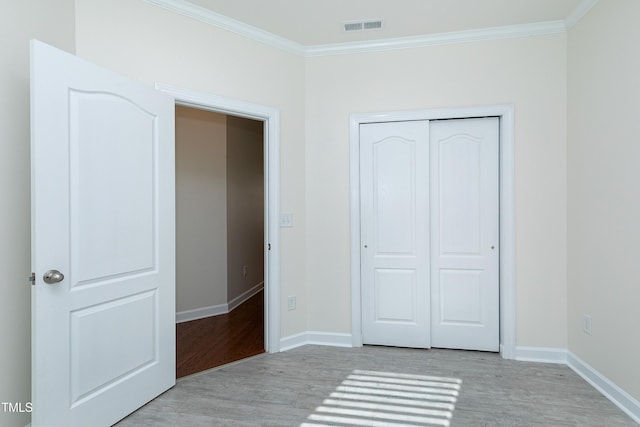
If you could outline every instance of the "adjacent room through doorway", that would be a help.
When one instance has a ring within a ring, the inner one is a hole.
[[[176,106],[176,336],[176,374],[178,378],[265,352],[264,331],[264,199],[264,122],[182,106]]]

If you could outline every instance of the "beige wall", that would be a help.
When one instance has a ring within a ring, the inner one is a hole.
[[[305,175],[304,111],[304,58],[284,52],[140,1],[120,0],[76,0],[77,55],[150,85],[156,82],[161,82],[273,107],[280,111],[281,125],[280,155],[281,159],[281,210],[295,213],[296,225],[281,232],[281,314],[282,322],[281,333],[283,337],[306,330],[305,276],[305,187],[303,179]],[[298,310],[286,311],[286,295],[298,295]]]
[[[565,34],[548,36],[481,42],[376,53],[314,58],[307,60],[306,107],[307,278],[309,300],[315,302],[307,307],[309,330],[350,332],[349,189],[349,159],[348,120],[351,113],[499,104],[513,104],[515,108],[515,145],[517,342],[519,346],[566,348],[566,40]]]
[[[223,304],[227,304],[227,167],[226,163],[227,128],[225,115],[207,111],[177,106],[176,111],[176,308],[178,312]]]
[[[227,248],[228,270],[227,299],[230,301],[262,282],[264,274],[264,184],[263,151],[263,122],[231,116],[227,116],[227,236]],[[247,270],[245,278],[243,269],[246,265]]]
[[[640,3],[636,0],[608,0],[599,2],[584,19],[570,31],[568,41],[568,191],[568,245],[569,249],[568,270],[568,316],[569,350],[640,401],[640,338],[637,313],[640,300],[640,265],[638,261],[640,236],[640,192],[638,184],[640,180],[640,123],[638,116],[640,61],[639,49],[640,43]],[[582,332],[582,314],[592,315],[592,336]]]
[[[74,12],[74,0],[62,0],[54,2],[31,0],[14,1],[0,0],[0,90],[0,150],[0,198],[2,205],[0,212],[0,268],[3,278],[0,282],[0,386],[0,402],[29,402],[30,398],[30,288],[26,279],[30,272],[30,187],[29,146],[30,142],[29,95],[29,40],[35,38],[70,52],[75,51]],[[0,425],[10,427],[26,425],[29,421],[29,414],[8,414],[0,409]]]

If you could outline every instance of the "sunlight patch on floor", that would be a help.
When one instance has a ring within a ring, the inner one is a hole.
[[[307,419],[300,427],[314,427],[331,425],[352,426],[388,427],[449,426],[461,386],[463,380],[452,378],[360,370],[354,370]]]

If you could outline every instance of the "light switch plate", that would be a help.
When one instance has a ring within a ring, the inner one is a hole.
[[[281,213],[280,216],[280,227],[293,227],[293,214],[291,213]]]

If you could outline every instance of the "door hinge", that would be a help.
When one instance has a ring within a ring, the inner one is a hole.
[[[36,282],[36,278],[35,273],[32,272],[28,279],[32,286],[35,285]]]
[[[271,249],[271,245],[272,244],[268,243],[268,248],[269,252]]]

